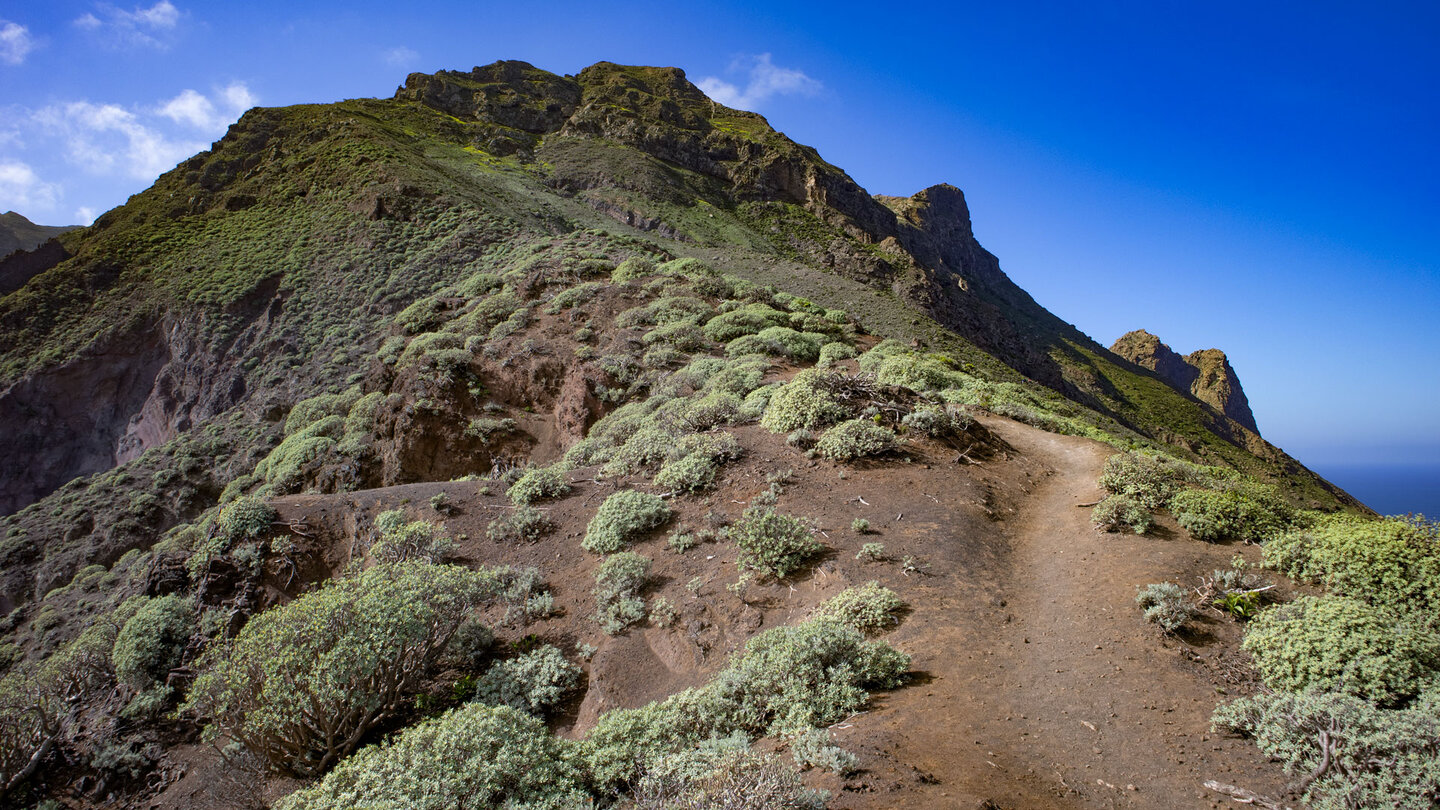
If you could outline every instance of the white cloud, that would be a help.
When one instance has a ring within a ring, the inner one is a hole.
[[[99,175],[122,174],[133,178],[152,180],[187,156],[206,148],[206,142],[170,138],[132,112],[114,104],[95,104],[85,100],[45,108],[36,113],[36,121],[49,132],[62,138],[65,144],[67,159],[87,171]]]
[[[96,218],[97,213],[94,208],[87,206],[81,206],[75,212],[73,216],[76,223],[84,226],[88,226],[92,224]]]
[[[822,83],[795,69],[781,67],[773,64],[771,53],[737,58],[730,66],[726,73],[749,72],[744,88],[716,77],[706,77],[699,80],[696,85],[705,93],[719,103],[738,109],[754,109],[772,97],[782,95],[814,95],[823,89]]]
[[[60,195],[59,185],[42,181],[28,164],[12,160],[0,160],[0,210],[53,210]]]
[[[414,64],[419,58],[419,54],[415,51],[407,47],[401,46],[386,50],[382,54],[383,60],[388,64],[398,67],[406,67]]]
[[[139,7],[129,11],[105,3],[97,4],[95,12],[87,12],[72,22],[76,27],[96,34],[113,47],[149,47],[163,50],[169,47],[183,13],[168,0],[160,0],[149,8]]]
[[[243,82],[235,82],[216,92],[216,102],[192,89],[186,89],[160,107],[158,113],[177,123],[185,124],[195,129],[219,133],[236,120],[239,115],[255,105],[256,98]]]
[[[23,63],[28,54],[36,48],[36,44],[27,27],[13,22],[0,22],[0,61],[10,65],[19,65]]]

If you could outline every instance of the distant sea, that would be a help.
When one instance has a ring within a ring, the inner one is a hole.
[[[1370,508],[1383,515],[1396,515],[1419,512],[1432,520],[1440,520],[1440,463],[1422,463],[1418,464],[1345,464],[1317,465],[1312,468],[1323,477],[1350,493]]]

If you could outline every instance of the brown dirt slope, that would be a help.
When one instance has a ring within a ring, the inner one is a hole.
[[[1224,691],[1245,687],[1228,681],[1240,628],[1217,616],[1204,617],[1198,631],[1182,639],[1165,639],[1141,621],[1132,600],[1137,586],[1166,579],[1192,585],[1212,568],[1223,567],[1239,548],[1195,542],[1172,528],[1158,538],[1099,534],[1088,523],[1089,510],[1075,507],[1102,497],[1095,483],[1109,449],[1088,440],[1046,433],[1006,419],[986,422],[1023,455],[1048,467],[1016,502],[1018,512],[1006,522],[1007,549],[989,600],[951,599],[952,580],[967,572],[932,569],[918,598],[909,596],[915,613],[887,640],[912,654],[924,682],[885,697],[873,713],[836,732],[840,741],[863,754],[881,754],[887,770],[919,776],[890,782],[891,795],[843,793],[833,808],[1174,808],[1219,806],[1220,795],[1206,791],[1201,783],[1214,778],[1274,797],[1285,792],[1285,776],[1248,742],[1211,733],[1207,718]],[[885,790],[885,778],[874,778],[870,787]]]

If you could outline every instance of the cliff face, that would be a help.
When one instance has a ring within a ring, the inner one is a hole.
[[[1259,431],[1239,379],[1223,351],[1216,349],[1199,350],[1182,357],[1154,335],[1144,330],[1135,330],[1116,340],[1110,350],[1127,360],[1155,372],[1159,377],[1177,390],[1192,395],[1255,433]]]

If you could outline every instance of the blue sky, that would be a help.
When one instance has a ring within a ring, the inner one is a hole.
[[[1149,328],[1181,353],[1213,346],[1226,350],[1244,382],[1263,434],[1307,463],[1440,460],[1440,338],[1430,319],[1440,308],[1440,126],[1440,7],[1433,3],[954,3],[920,4],[670,3],[655,6],[585,3],[200,3],[181,0],[117,4],[54,0],[0,4],[0,205],[46,224],[86,221],[146,187],[159,172],[207,145],[246,107],[390,95],[406,74],[518,58],[564,74],[598,61],[676,65],[723,100],[764,113],[779,130],[817,149],[873,193],[907,194],[942,181],[966,190],[978,236],[1017,282],[1058,315],[1105,344],[1132,328]]]

